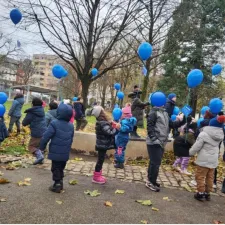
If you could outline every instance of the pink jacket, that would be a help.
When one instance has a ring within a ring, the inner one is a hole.
[[[72,123],[74,123],[75,111],[73,108],[73,113],[71,119],[70,118],[70,123],[74,124]]]

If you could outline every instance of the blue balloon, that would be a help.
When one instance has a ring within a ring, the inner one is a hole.
[[[7,101],[8,97],[6,94],[7,93],[1,92],[0,93],[0,104],[3,104]]]
[[[159,91],[158,92],[152,93],[150,101],[151,101],[152,106],[161,107],[165,105],[166,103],[166,97],[164,93]]]
[[[4,116],[6,110],[4,105],[0,104],[0,115],[1,117]]]
[[[206,112],[207,111],[211,109],[207,106],[203,106],[201,110],[201,115],[204,116]]]
[[[216,76],[217,75],[221,74],[223,68],[222,67],[220,64],[217,64],[213,66],[212,69],[212,75]]]
[[[119,99],[123,99],[124,97],[124,93],[120,91],[117,93],[118,100]]]
[[[76,101],[78,100],[78,97],[75,97],[71,100]]]
[[[121,86],[119,83],[115,83],[114,86],[114,87],[116,90],[120,90]]]
[[[120,117],[121,119],[122,114],[122,110],[119,108],[114,108],[113,112],[112,113],[114,121],[119,121]]]
[[[209,104],[210,112],[214,114],[216,114],[220,112],[223,108],[223,104],[222,100],[219,99],[219,98],[215,98],[211,100]]]
[[[64,71],[63,77],[67,77],[68,76],[68,72],[65,68]]]
[[[174,115],[178,115],[180,113],[180,109],[176,106],[175,105],[173,112]]]
[[[52,72],[55,78],[56,77],[58,79],[60,79],[65,76],[65,71],[66,71],[63,66],[62,66],[58,64],[57,64],[53,66],[52,71]]]
[[[190,88],[194,88],[201,84],[203,80],[203,75],[202,71],[198,69],[195,69],[193,70],[188,74],[187,79],[188,87]]]
[[[202,117],[198,119],[197,123],[198,129],[200,127],[200,123],[205,119]]]
[[[119,108],[119,106],[120,105],[116,104],[115,103],[114,108]]]
[[[177,115],[171,115],[171,119],[172,121],[176,121]]]
[[[98,72],[99,71],[95,68],[94,68],[91,70],[92,76],[97,76]]]
[[[150,44],[147,42],[143,42],[143,43],[139,45],[138,52],[139,57],[143,60],[146,60],[150,58],[152,54],[152,48],[151,44]]]
[[[21,21],[22,17],[22,16],[21,12],[17,9],[13,9],[12,11],[11,9],[10,16],[10,17],[12,21],[15,25],[19,23]]]
[[[142,69],[142,73],[145,77],[147,74],[147,70],[145,66],[143,66]]]

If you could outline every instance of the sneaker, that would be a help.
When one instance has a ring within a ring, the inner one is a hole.
[[[181,173],[185,175],[191,176],[192,174],[191,173],[186,170],[188,169],[183,169],[185,170],[181,170]]]
[[[160,184],[156,182],[155,186],[156,185],[159,189],[160,188]]]
[[[217,189],[217,184],[213,184],[213,188],[216,189]]]
[[[197,184],[196,180],[192,180],[191,183],[192,184],[195,186],[197,186]]]
[[[181,172],[181,168],[178,166],[172,165],[174,166],[172,166],[175,171],[180,172]]]
[[[114,164],[114,166],[115,168],[124,169],[124,164],[122,163],[118,163]]]
[[[155,192],[159,192],[160,190],[159,186],[158,188],[157,185],[155,185],[150,182],[146,182],[145,186],[151,190]]]
[[[62,187],[61,183],[55,183],[55,184],[49,187],[49,190],[56,193],[60,193],[62,189]]]
[[[211,197],[209,193],[205,193],[205,197],[206,201],[210,201],[211,199]]]
[[[204,197],[205,197],[204,193],[201,193],[197,192],[194,196],[195,199],[201,201],[203,201]]]

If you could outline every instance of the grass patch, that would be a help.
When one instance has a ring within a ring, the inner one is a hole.
[[[7,147],[3,150],[1,151],[0,149],[0,154],[1,152],[5,154],[16,155],[20,155],[27,154],[26,146],[9,146]]]

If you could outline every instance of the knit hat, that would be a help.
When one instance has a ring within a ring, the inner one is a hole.
[[[207,110],[204,116],[204,119],[210,119],[214,118],[214,115],[208,110]]]
[[[91,114],[94,116],[96,117],[94,118],[98,118],[102,110],[105,110],[100,106],[94,106]]]
[[[175,97],[176,97],[176,94],[175,93],[171,93],[168,95],[168,99],[171,100]]]
[[[225,120],[225,116],[221,115],[222,116],[218,116],[215,118],[211,119],[209,124],[210,126],[222,128],[224,126]]]
[[[131,118],[132,116],[131,110],[131,106],[129,105],[125,106],[122,110],[122,114],[123,112],[122,118]]]

